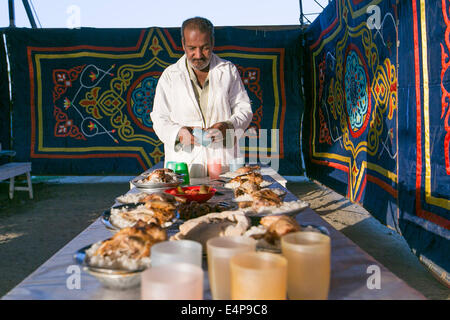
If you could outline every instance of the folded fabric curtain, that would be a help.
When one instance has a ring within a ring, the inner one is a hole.
[[[3,38],[3,31],[4,30],[0,29],[0,142],[3,149],[10,149],[10,131],[11,127],[10,118],[10,95],[9,88],[8,69],[6,55],[5,44]]]

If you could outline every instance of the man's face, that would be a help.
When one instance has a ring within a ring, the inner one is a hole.
[[[213,43],[209,34],[210,33],[203,33],[196,29],[185,28],[184,33],[184,39],[183,48],[186,54],[189,63],[191,67],[197,70],[203,70],[208,67],[211,59],[211,55],[213,50]]]

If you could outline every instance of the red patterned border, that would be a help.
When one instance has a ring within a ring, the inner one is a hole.
[[[449,123],[450,113],[450,93],[446,89],[443,84],[445,73],[449,69],[450,65],[450,59],[441,42],[440,47],[441,45],[441,89],[443,93],[441,99],[441,120],[445,115],[444,122],[444,126],[446,133],[444,143],[444,147],[446,170],[447,175],[450,175],[450,127]],[[450,52],[450,20],[447,11],[446,0],[442,0],[442,11],[446,27],[445,34],[445,44],[447,48],[448,52]]]
[[[421,76],[420,61],[419,30],[418,13],[416,0],[412,0],[413,21],[414,56],[415,80],[416,102],[416,123],[418,124],[416,127],[416,215],[446,229],[450,229],[450,221],[439,216],[422,208],[421,194],[422,190],[422,115],[421,111],[422,107],[421,88],[420,74]]]

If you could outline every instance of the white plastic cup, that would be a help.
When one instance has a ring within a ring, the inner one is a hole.
[[[212,298],[215,300],[227,300],[231,299],[230,286],[230,260],[235,254],[243,252],[255,251],[256,247],[256,242],[253,238],[241,236],[226,236],[224,237],[216,237],[212,238],[207,241],[207,250],[208,272]]]
[[[173,263],[175,264],[163,265],[149,268],[142,272],[141,277],[141,300],[203,300],[203,285],[204,273],[201,267],[187,263]]]
[[[174,241],[165,241],[157,243],[151,247],[151,266],[154,267],[162,265],[170,264],[175,263],[189,263],[197,266],[201,268],[202,266],[202,245],[198,242],[190,240],[178,240]]]
[[[206,138],[207,133],[200,128],[194,128],[192,133],[193,135],[197,140],[197,142],[206,147],[211,144],[212,141],[211,138]]]
[[[326,300],[328,296],[330,282],[331,266],[331,241],[329,236],[315,232],[304,232],[300,231],[284,235],[281,239],[282,254],[288,260],[288,273],[287,290],[289,299],[294,300]]]
[[[287,259],[281,255],[267,252],[245,252],[236,254],[230,259],[231,297],[232,300],[285,300],[287,288]]]

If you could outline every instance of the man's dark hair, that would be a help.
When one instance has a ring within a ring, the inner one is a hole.
[[[214,27],[212,23],[208,19],[201,17],[194,17],[188,19],[183,22],[181,29],[181,33],[182,43],[184,43],[184,30],[187,28],[191,28],[196,29],[203,33],[209,33],[211,38],[211,41],[214,42]]]

